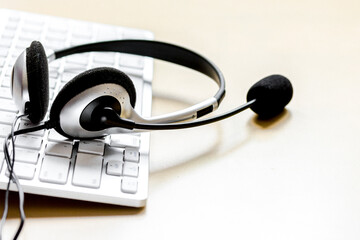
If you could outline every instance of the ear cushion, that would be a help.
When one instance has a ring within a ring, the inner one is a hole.
[[[29,98],[29,102],[26,106],[30,121],[34,123],[38,123],[44,118],[47,111],[49,99],[49,89],[48,78],[49,78],[47,57],[46,56],[45,51],[41,43],[37,41],[33,41],[30,46],[26,50],[26,65],[28,86]]]
[[[62,109],[71,99],[82,92],[87,89],[101,84],[108,83],[113,83],[118,84],[125,88],[130,98],[130,103],[133,108],[135,106],[136,98],[136,93],[134,85],[131,79],[124,73],[116,69],[107,67],[101,67],[99,68],[95,68],[84,72],[78,75],[70,81],[61,89],[53,103],[50,112],[50,120],[52,123],[57,125],[59,121],[59,116]],[[59,130],[58,126],[54,127]]]

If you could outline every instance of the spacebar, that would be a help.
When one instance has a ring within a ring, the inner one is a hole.
[[[74,172],[72,181],[73,185],[92,188],[99,188],[100,184],[102,169],[102,163],[103,159],[102,156],[90,154],[80,153],[78,153],[76,158]]]

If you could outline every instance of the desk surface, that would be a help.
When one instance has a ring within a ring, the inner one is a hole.
[[[198,51],[213,60],[222,70],[227,80],[227,95],[218,111],[223,112],[236,106],[244,101],[248,88],[256,81],[269,74],[280,73],[288,77],[293,83],[294,96],[286,111],[278,118],[270,122],[258,121],[250,111],[217,124],[189,130],[152,133],[151,162],[148,203],[144,209],[136,209],[49,198],[38,196],[28,196],[26,203],[27,221],[22,235],[23,239],[247,239],[360,239],[360,129],[359,125],[360,113],[359,100],[360,76],[360,2],[355,0],[331,1],[310,0],[300,1],[275,0],[263,1],[193,1],[97,1],[93,0],[83,1],[0,1],[1,7],[152,30],[156,39],[176,43]],[[163,101],[163,97],[175,95],[193,103],[209,95],[215,88],[208,91],[199,91],[207,88],[207,81],[194,81],[198,75],[156,61],[154,87],[154,114],[169,110],[174,105]],[[12,204],[7,231],[12,232],[18,222],[16,205]]]

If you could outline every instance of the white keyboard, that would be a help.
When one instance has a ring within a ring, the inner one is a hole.
[[[88,141],[74,141],[66,139],[53,130],[42,130],[28,134],[17,136],[15,142],[16,155],[15,164],[15,171],[25,192],[29,193],[59,197],[137,207],[145,206],[148,192],[149,158],[149,133],[112,135],[103,139]],[[55,50],[90,42],[120,39],[153,39],[153,34],[147,31],[41,15],[10,10],[0,9],[0,142],[1,146],[0,155],[0,188],[5,190],[8,179],[8,173],[2,146],[5,137],[10,131],[11,125],[17,112],[10,90],[12,67],[18,55],[34,40],[40,40],[46,49],[51,49]],[[133,81],[137,92],[137,100],[135,110],[145,116],[150,116],[152,95],[151,84],[153,72],[153,62],[151,58],[119,53],[85,53],[71,56],[49,63],[50,106],[56,95],[65,83],[81,72],[94,67],[109,66],[117,68],[128,74]],[[24,128],[31,126],[30,122],[23,120],[18,124],[17,129]],[[12,183],[11,190],[17,190]]]

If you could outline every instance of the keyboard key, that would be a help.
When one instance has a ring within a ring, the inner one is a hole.
[[[84,44],[89,43],[89,39],[76,37],[73,37],[71,40],[70,44],[71,46],[75,46]]]
[[[40,34],[38,33],[31,32],[27,31],[23,31],[21,35],[19,36],[19,40],[23,42],[21,43],[17,43],[17,46],[21,46],[18,44],[24,44],[24,42],[27,42],[28,45],[30,45],[31,41],[36,40],[40,40]]]
[[[93,61],[96,63],[100,63],[110,65],[114,65],[115,63],[115,54],[113,53],[95,53],[94,56]]]
[[[0,67],[2,67],[6,64],[5,63],[6,58],[4,57],[0,57]]]
[[[12,52],[12,54],[8,64],[9,68],[13,69],[13,66],[18,58],[22,53],[23,51],[24,53],[24,49],[17,49],[15,48]]]
[[[11,125],[8,125],[0,124],[0,137],[6,137],[9,136],[7,135],[11,133]]]
[[[15,158],[16,162],[22,162],[26,163],[35,164],[37,163],[39,155],[39,152],[36,150],[20,148],[15,148]]]
[[[65,24],[60,22],[58,23],[51,23],[48,28],[48,32],[53,33],[51,32],[61,33],[65,35],[66,34],[68,30],[68,26]]]
[[[49,32],[45,38],[46,40],[53,41],[65,41],[67,36],[67,35],[64,34],[60,32]]]
[[[10,42],[6,42],[1,46],[5,46],[9,48],[11,47],[12,41],[10,41],[14,38],[15,34],[15,31],[5,31],[5,33],[4,31],[2,35],[3,39],[1,41],[5,40],[5,39],[9,41]]]
[[[54,98],[54,89],[51,89],[50,87],[49,92],[49,99],[52,103],[52,101]]]
[[[123,32],[122,37],[125,39],[146,39],[146,34],[143,32],[136,30],[128,30],[130,31]]]
[[[121,54],[119,64],[123,66],[134,68],[137,68],[142,69],[144,66],[144,57],[134,55],[126,54]]]
[[[1,138],[0,136],[0,152],[3,152],[4,149],[3,149],[5,138]]]
[[[57,132],[55,131],[57,130],[51,129],[49,132],[49,134],[48,138],[50,141],[61,142],[65,142],[63,141],[70,142],[68,141],[72,142],[72,140],[70,140],[67,138],[63,136]]]
[[[138,184],[137,179],[133,178],[128,178],[124,177],[122,180],[121,187],[121,191],[125,193],[129,193],[134,194],[137,192]]]
[[[91,40],[92,36],[92,33],[93,27],[89,25],[88,26],[84,26],[83,23],[81,26],[79,25],[72,26],[72,36],[77,38],[81,38]]]
[[[124,162],[123,169],[123,174],[124,176],[137,177],[139,172],[139,169],[138,164],[130,162]]]
[[[132,68],[121,66],[119,66],[119,70],[120,70],[129,75],[140,77],[142,78],[143,76],[143,70]]]
[[[92,154],[103,155],[104,153],[104,149],[105,145],[103,142],[97,141],[80,141],[78,149],[78,152],[88,153]]]
[[[11,30],[9,31],[14,30],[17,28],[18,24],[15,22],[9,22],[5,25],[5,29],[7,30]]]
[[[12,74],[12,67],[8,67],[6,73],[5,71],[5,76],[10,77]]]
[[[61,81],[63,82],[67,82],[73,79],[77,74],[73,72],[64,72],[62,75]],[[69,70],[68,68],[67,70]]]
[[[99,41],[106,41],[113,40],[117,38],[117,33],[113,28],[104,26],[98,30],[96,40]]]
[[[6,57],[8,54],[8,49],[6,48],[0,48],[0,56],[2,57]]]
[[[26,23],[26,25],[39,25],[43,26],[44,24],[45,23],[43,18],[42,18],[27,17],[24,19],[24,23]]]
[[[139,137],[133,135],[119,134],[112,134],[110,140],[110,146],[119,147],[127,147],[139,148],[140,146],[140,141]]]
[[[99,188],[102,171],[102,165],[103,159],[101,156],[97,155],[81,153],[78,153],[77,156],[75,164],[74,172],[72,181],[73,185],[92,188]]]
[[[65,42],[54,40],[45,39],[44,42],[44,46],[46,46],[46,48],[54,50],[63,49],[65,46]]]
[[[56,142],[48,142],[46,147],[45,152],[48,155],[58,156],[62,157],[71,158],[73,147],[73,145],[68,143]]]
[[[122,161],[120,161],[112,160],[107,163],[106,172],[108,175],[121,176],[122,174],[123,169],[123,165]]]
[[[10,89],[11,88],[1,87],[0,88],[0,97],[3,98],[12,99],[12,95]]]
[[[15,48],[20,52],[21,52],[26,48],[30,46],[32,38],[31,40],[31,38],[29,39],[23,39],[25,40],[19,39],[16,43]]]
[[[49,70],[49,78],[57,79],[59,77],[59,73],[57,68],[55,68],[52,64],[52,66]],[[58,63],[57,61],[56,63]]]
[[[10,88],[11,85],[10,76],[7,76],[5,75],[2,82],[1,86],[4,87]],[[12,105],[15,106],[14,102]]]
[[[53,78],[50,77],[49,80],[49,88],[54,89],[56,87],[57,79]]]
[[[75,76],[78,74],[76,73],[82,72],[86,70],[87,70],[87,65],[77,64],[78,63],[67,62],[65,65],[66,72],[67,71],[75,72],[72,74]],[[65,78],[65,80],[67,79],[71,80],[73,77],[69,78]]]
[[[69,170],[70,163],[70,159],[56,156],[51,156],[45,155],[44,159],[43,160],[39,177],[40,181],[59,184],[65,184],[67,181]]]
[[[37,136],[27,135],[19,135],[18,137],[17,135],[15,142],[15,146],[18,147],[30,149],[39,150],[41,146],[42,142],[42,138]]]
[[[27,23],[23,25],[22,30],[22,31],[27,32],[35,33],[40,35],[43,30],[43,26],[41,25],[33,24],[29,24]]]
[[[125,161],[129,161],[138,163],[139,162],[139,158],[140,154],[137,148],[134,148],[126,147],[124,153],[125,153],[124,155],[124,159]]]
[[[85,66],[88,65],[89,61],[89,54],[82,54],[80,55],[73,55],[67,58],[66,57],[66,62],[71,63],[72,63]]]
[[[14,100],[0,98],[0,110],[11,112],[16,112],[14,113],[18,112],[18,110],[14,102],[12,101]],[[3,80],[5,80],[4,78]]]
[[[35,165],[22,163],[15,162],[14,165],[14,171],[16,175],[19,179],[23,179],[30,180],[34,178],[35,170]],[[8,168],[6,171],[6,175],[8,178],[10,174]]]
[[[106,145],[106,148],[104,156],[106,161],[114,161],[112,160],[119,161],[123,161],[124,149],[122,148],[111,147],[108,145]]]
[[[0,123],[5,124],[9,124],[11,125],[15,119],[16,115],[16,113],[10,112],[8,112],[0,111]]]
[[[4,161],[4,153],[2,152],[0,152],[0,171],[1,173],[3,163]]]
[[[19,21],[20,19],[20,18],[17,14],[16,16],[14,12],[14,15],[9,16],[9,20],[8,18],[9,22],[14,22],[15,23]]]
[[[37,126],[40,124],[36,124],[36,125],[31,123],[30,121],[26,120],[22,120],[19,125],[19,128],[17,129],[25,129]],[[32,132],[27,133],[27,134],[31,135],[42,136],[40,137],[44,136],[45,130],[43,129],[41,130],[40,130]]]
[[[4,31],[2,37],[4,38],[2,39],[7,39],[11,40],[14,39],[16,32],[17,31],[11,30],[10,31],[8,30],[6,31]],[[7,47],[10,48],[10,46]]]

